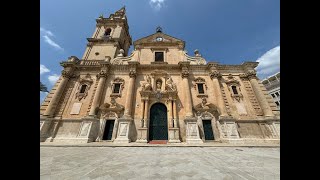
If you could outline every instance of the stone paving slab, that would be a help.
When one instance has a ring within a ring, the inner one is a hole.
[[[48,179],[52,180],[59,179],[97,179],[110,180],[114,179],[119,180],[125,179],[134,180],[158,180],[169,179],[178,180],[197,179],[230,180],[244,179],[251,180],[276,180],[280,179],[280,148],[226,147],[154,147],[80,147],[40,147],[40,179]]]
[[[136,142],[131,143],[127,143],[121,144],[123,143],[103,142],[82,143],[80,144],[69,143],[45,142],[41,142],[39,147],[280,147],[280,144],[262,143],[249,143],[243,144],[225,143],[215,142],[196,144],[190,144],[182,142],[183,143],[177,143],[159,144],[139,143],[134,143]]]

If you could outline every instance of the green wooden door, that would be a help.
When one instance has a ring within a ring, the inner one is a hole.
[[[149,140],[168,140],[168,134],[167,115],[167,109],[165,105],[160,103],[157,103],[153,105],[150,110],[150,116],[149,135]]]
[[[204,130],[205,140],[214,140],[213,130],[212,129],[211,120],[203,120],[203,126]]]

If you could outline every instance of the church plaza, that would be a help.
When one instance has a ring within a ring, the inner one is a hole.
[[[269,180],[280,179],[280,147],[170,147],[166,146],[158,147],[69,147],[64,147],[41,147],[40,150],[41,159],[40,164],[40,179],[44,180],[48,179],[52,180],[57,179],[133,179],[131,180],[156,179],[196,179],[239,180],[243,179],[254,180]]]

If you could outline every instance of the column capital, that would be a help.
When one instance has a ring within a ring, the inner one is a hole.
[[[105,70],[101,70],[96,76],[98,80],[99,79],[102,77],[106,78],[108,75],[108,69],[103,69]]]
[[[217,78],[217,79],[222,77],[221,73],[220,72],[216,70],[211,70],[213,71],[209,72],[209,75],[211,79]]]
[[[249,80],[252,79],[258,79],[256,75],[256,71],[254,70],[249,70],[247,71],[243,74],[238,75],[241,77],[239,78],[248,78]]]
[[[70,70],[62,70],[61,73],[62,77],[70,79],[68,78],[70,78],[74,76],[73,72]]]
[[[141,64],[137,61],[128,61],[129,67],[129,74],[130,78],[135,78],[137,74],[136,70],[138,65]]]

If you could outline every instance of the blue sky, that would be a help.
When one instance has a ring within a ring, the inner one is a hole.
[[[133,41],[154,33],[157,26],[161,26],[164,33],[183,40],[186,42],[186,49],[189,55],[193,55],[194,50],[198,49],[204,58],[208,61],[217,61],[223,64],[240,64],[245,61],[259,61],[260,63],[257,69],[259,78],[262,79],[279,71],[280,67],[280,0],[274,0],[156,0],[107,0],[103,1],[99,0],[44,0],[40,2],[40,79],[50,90],[60,74],[62,68],[58,63],[73,55],[82,58],[87,42],[86,38],[91,37],[95,28],[95,19],[102,14],[106,17],[118,10],[125,5],[129,27],[129,31]],[[40,101],[44,99],[46,93],[40,93],[41,98]]]

